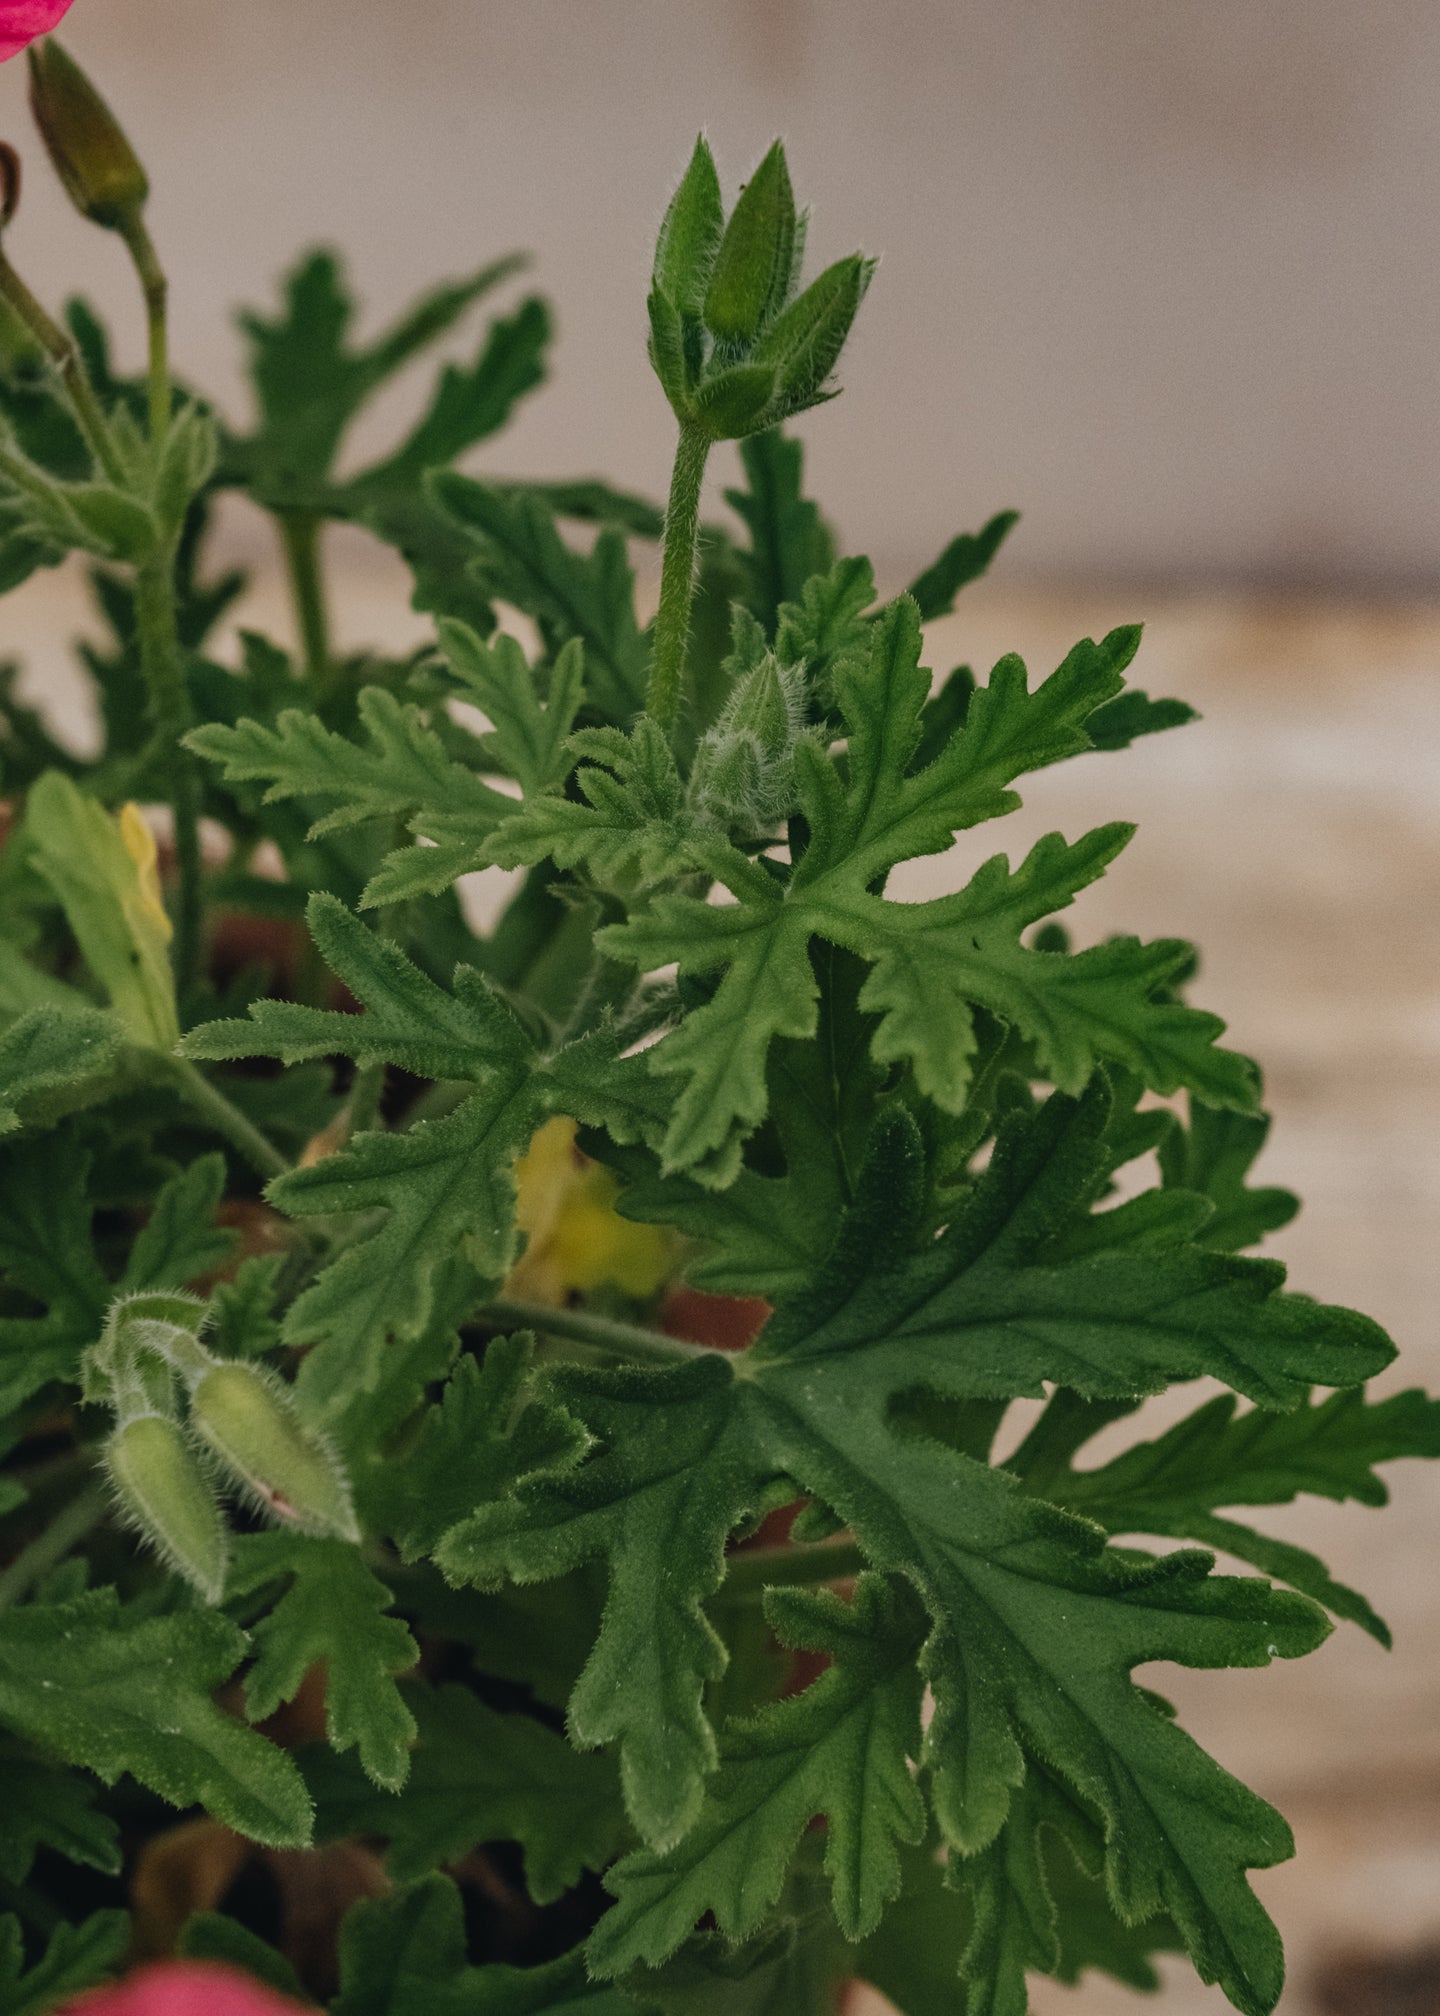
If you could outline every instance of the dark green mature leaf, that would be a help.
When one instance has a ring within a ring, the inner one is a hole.
[[[771,1119],[784,1173],[744,1166],[733,1184],[717,1193],[684,1174],[664,1174],[658,1156],[644,1147],[618,1148],[597,1134],[586,1135],[584,1145],[611,1167],[623,1182],[616,1208],[627,1218],[676,1226],[700,1244],[700,1255],[686,1270],[693,1285],[714,1292],[778,1299],[799,1292],[822,1273],[839,1215],[854,1202],[854,1179],[861,1165],[883,1075],[869,1056],[875,1020],[860,1013],[857,1003],[865,968],[849,954],[818,941],[810,955],[820,992],[817,1032],[813,1041],[780,1040],[772,1046],[767,1074]]]
[[[584,645],[587,700],[605,719],[627,723],[642,703],[649,657],[634,614],[633,579],[619,532],[603,528],[590,555],[578,554],[559,537],[553,510],[539,492],[507,492],[448,471],[429,477],[428,488],[440,507],[473,540],[474,568],[492,596],[514,603],[533,615],[552,655],[574,637]]]
[[[964,1896],[969,1933],[958,1967],[968,1984],[967,2016],[1027,2016],[1026,1973],[1034,1970],[1072,1982],[1086,1966],[1098,1965],[1114,1977],[1143,1990],[1159,1985],[1151,1955],[1183,1949],[1173,1927],[1162,1914],[1133,1925],[1117,1917],[1103,1886],[1104,1841],[1098,1829],[1048,1770],[1031,1758],[1024,1790],[997,1840],[977,1857],[950,1859],[949,1879]]]
[[[220,1266],[228,1257],[235,1242],[235,1234],[216,1225],[216,1214],[226,1185],[226,1163],[223,1154],[214,1153],[198,1157],[159,1190],[147,1219],[134,1240],[118,1289],[121,1293],[182,1286]]]
[[[607,1757],[579,1755],[562,1737],[527,1715],[499,1715],[461,1685],[430,1688],[414,1681],[401,1689],[417,1731],[408,1780],[402,1789],[383,1793],[324,1748],[305,1754],[306,1776],[317,1805],[317,1830],[321,1838],[374,1834],[390,1841],[386,1867],[399,1883],[413,1880],[487,1842],[516,1840],[524,1852],[527,1890],[538,1903],[549,1903],[577,1882],[585,1871],[602,1869],[628,1837],[615,1764]]]
[[[535,1969],[469,1966],[460,1895],[448,1878],[433,1876],[405,1891],[353,1905],[342,1927],[340,1949],[341,1986],[330,2016],[652,2016],[643,2006],[614,1986],[590,1981],[578,1953]]]
[[[985,574],[1003,542],[1018,521],[1019,513],[1012,510],[995,514],[977,534],[958,534],[935,562],[913,580],[907,592],[917,605],[922,623],[950,614],[960,590]]]
[[[807,582],[829,569],[835,557],[832,537],[816,506],[802,495],[803,446],[774,428],[740,441],[739,450],[747,488],[726,490],[726,500],[746,524],[751,540],[749,552],[741,556],[744,566],[743,602],[768,635],[773,635],[783,604],[800,604]]]
[[[348,486],[351,496],[359,494],[362,512],[385,522],[385,493],[414,486],[425,471],[451,461],[504,426],[517,402],[545,380],[544,358],[552,334],[549,310],[539,297],[529,297],[510,318],[499,318],[491,325],[482,349],[469,367],[445,365],[426,413],[400,447],[381,461],[365,468]],[[513,272],[518,262],[508,261],[488,270],[490,274]]]
[[[4,1800],[0,1810],[0,1877],[12,1885],[25,1882],[37,1848],[55,1849],[72,1861],[113,1875],[119,1872],[122,1860],[115,1820],[95,1807],[97,1785],[11,1738],[0,1738],[0,1780],[4,1786]]]
[[[1201,1243],[1219,1250],[1239,1250],[1257,1244],[1268,1233],[1291,1221],[1299,1209],[1299,1201],[1290,1191],[1277,1187],[1249,1187],[1245,1179],[1268,1138],[1269,1116],[1228,1112],[1191,1098],[1187,1127],[1175,1123],[1161,1142],[1159,1159],[1164,1184],[1207,1196],[1216,1207],[1201,1236]]]
[[[1221,1022],[1159,996],[1191,962],[1188,946],[1121,939],[1072,956],[1025,947],[1019,935],[1097,877],[1130,836],[1125,826],[1101,828],[1073,846],[1049,835],[1014,872],[1000,855],[985,863],[961,892],[923,904],[888,902],[875,885],[900,860],[949,849],[957,833],[1018,804],[1011,780],[1086,747],[1083,721],[1118,688],[1139,636],[1133,629],[1079,645],[1032,696],[1019,659],[1003,660],[968,709],[964,727],[922,772],[907,774],[930,681],[919,662],[918,613],[904,598],[874,622],[869,659],[845,658],[837,671],[837,694],[849,733],[845,772],[808,742],[797,749],[801,804],[810,838],[787,886],[753,866],[715,857],[706,864],[738,900],[722,907],[685,895],[661,895],[599,938],[608,955],[651,971],[674,960],[682,973],[724,972],[713,995],[649,1053],[652,1070],[681,1080],[665,1145],[667,1164],[722,1184],[738,1173],[738,1140],[766,1114],[766,1057],[776,1037],[810,1038],[817,1022],[808,946],[819,936],[872,964],[860,1005],[882,1017],[872,1044],[877,1061],[910,1063],[921,1091],[949,1113],[963,1110],[971,1082],[975,1003],[1005,1020],[1033,1042],[1040,1067],[1064,1090],[1079,1091],[1100,1061],[1121,1062],[1160,1092],[1188,1085],[1214,1104],[1253,1106],[1256,1078],[1247,1060],[1213,1047]]]
[[[270,1943],[235,1920],[218,1912],[197,1912],[188,1919],[177,1942],[176,1952],[188,1958],[213,1961],[245,1972],[282,1994],[299,2001],[305,1992],[293,1967]]]
[[[91,1159],[67,1134],[0,1145],[0,1262],[8,1285],[40,1304],[42,1314],[0,1314],[0,1412],[10,1413],[51,1381],[78,1379],[80,1353],[101,1333],[112,1290],[94,1255],[90,1234],[91,1208],[85,1193]]]
[[[461,1256],[485,1279],[503,1277],[515,1251],[513,1163],[543,1120],[556,1110],[608,1125],[622,1138],[635,1136],[625,1088],[641,1073],[617,1059],[614,1039],[603,1031],[542,1058],[512,1011],[473,968],[457,968],[453,993],[443,990],[329,896],[315,896],[308,911],[310,930],[320,951],[367,1011],[356,1016],[272,1001],[256,1002],[247,1021],[208,1023],[185,1038],[187,1054],[214,1059],[268,1054],[290,1061],[339,1053],[396,1064],[419,1075],[474,1084],[475,1090],[449,1114],[399,1134],[361,1133],[344,1151],[275,1179],[267,1194],[279,1208],[298,1216],[382,1210],[383,1222],[344,1248],[288,1310],[286,1340],[314,1344],[298,1375],[297,1391],[312,1413],[332,1415],[351,1393],[373,1388],[386,1335],[417,1336],[430,1320],[438,1271]]]
[[[1282,1293],[1283,1266],[1182,1246],[1166,1251],[1104,1251],[1067,1264],[1050,1264],[1047,1241],[1093,1192],[1111,1108],[1103,1080],[1097,1080],[1081,1102],[1057,1094],[1033,1117],[1013,1119],[1000,1133],[989,1167],[943,1237],[908,1250],[906,1212],[919,1202],[917,1145],[909,1118],[895,1112],[877,1146],[870,1171],[871,1215],[853,1222],[844,1261],[818,1291],[779,1311],[757,1350],[793,1364],[825,1361],[835,1382],[848,1355],[864,1357],[883,1339],[888,1374],[900,1387],[925,1388],[957,1399],[1038,1396],[1048,1380],[1095,1398],[1128,1398],[1207,1373],[1271,1407],[1295,1407],[1315,1383],[1354,1386],[1383,1368],[1394,1352],[1380,1327],[1358,1314]]]
[[[0,1035],[0,1135],[21,1127],[34,1102],[103,1074],[114,1064],[123,1042],[122,1032],[114,1015],[79,1005],[73,1011],[61,1012],[45,1006],[29,1010]]]
[[[121,1609],[113,1590],[98,1590],[70,1601],[13,1608],[0,1617],[0,1715],[14,1731],[95,1772],[109,1784],[126,1770],[177,1807],[201,1802],[217,1819],[258,1841],[278,1847],[303,1847],[311,1835],[311,1802],[288,1755],[214,1706],[211,1695],[232,1672],[245,1651],[245,1638],[228,1620],[209,1612],[133,1618]]]
[[[244,1596],[280,1579],[289,1584],[272,1609],[250,1626],[256,1657],[246,1676],[246,1713],[252,1722],[264,1722],[284,1702],[294,1698],[311,1666],[323,1661],[326,1674],[326,1730],[330,1745],[337,1753],[355,1746],[364,1771],[375,1784],[394,1792],[407,1778],[415,1724],[394,1679],[414,1666],[420,1654],[403,1621],[387,1614],[392,1593],[367,1568],[358,1549],[352,1544],[282,1530],[243,1535],[234,1542],[226,1596]]]
[[[699,1822],[666,1853],[641,1850],[624,1858],[606,1878],[619,1903],[601,1922],[588,1948],[591,1965],[605,1977],[670,1954],[706,1912],[731,1940],[753,1935],[781,1894],[796,1843],[816,1813],[828,1817],[825,1860],[840,1929],[852,1940],[873,1931],[900,1887],[897,1842],[914,1843],[924,1835],[925,1807],[909,1767],[920,1751],[922,1679],[914,1660],[924,1631],[919,1607],[909,1591],[866,1577],[857,1586],[853,1608],[832,1595],[771,1591],[766,1609],[783,1642],[829,1653],[835,1663],[800,1696],[726,1728],[719,1766]]]
[[[1268,2007],[1279,1987],[1278,1944],[1243,1875],[1291,1852],[1284,1825],[1152,1708],[1127,1677],[1133,1665],[1166,1658],[1193,1665],[1259,1664],[1312,1649],[1328,1628],[1315,1606],[1258,1582],[1209,1576],[1210,1557],[1186,1552],[1151,1562],[1105,1550],[1096,1527],[1020,1492],[1002,1472],[891,1425],[893,1404],[916,1386],[954,1395],[1012,1392],[1083,1372],[1103,1389],[1132,1392],[1211,1368],[1292,1405],[1316,1378],[1356,1380],[1383,1363],[1390,1347],[1364,1319],[1278,1296],[1279,1270],[1189,1248],[1136,1264],[1124,1252],[1078,1262],[1051,1293],[1043,1241],[1090,1191],[1108,1104],[1101,1089],[1079,1106],[1061,1096],[1004,1135],[985,1177],[947,1239],[909,1251],[908,1208],[920,1190],[900,1115],[887,1128],[824,1286],[784,1307],[742,1360],[708,1359],[668,1374],[556,1371],[556,1397],[590,1429],[596,1446],[571,1475],[523,1479],[509,1503],[484,1507],[442,1541],[437,1557],[449,1575],[544,1580],[601,1551],[610,1558],[611,1592],[598,1642],[570,1704],[571,1731],[581,1743],[620,1740],[628,1802],[639,1829],[662,1854],[694,1824],[715,1754],[699,1701],[722,1656],[700,1608],[724,1576],[723,1542],[780,1476],[816,1496],[852,1529],[869,1564],[913,1583],[932,1622],[923,1663],[938,1705],[926,1745],[946,1836],[973,1855],[997,1840],[1030,1755],[1064,1760],[1065,1776],[1105,1823],[1108,1889],[1123,1917],[1174,1916],[1200,1968],[1246,2010]],[[944,1278],[957,1257],[976,1275],[948,1306]]]
[[[365,1514],[395,1538],[407,1561],[428,1553],[445,1532],[483,1503],[504,1497],[519,1477],[579,1455],[585,1438],[575,1423],[537,1395],[530,1377],[531,1340],[523,1336],[494,1338],[481,1359],[463,1356],[436,1403],[426,1409],[418,1433],[401,1454],[374,1448],[360,1452],[356,1486]]]
[[[349,341],[355,306],[333,253],[310,254],[286,278],[283,312],[272,321],[248,312],[240,323],[251,344],[251,371],[259,406],[259,428],[250,439],[229,443],[226,463],[270,506],[308,508],[330,476],[337,452],[351,421],[380,385],[448,330],[472,304],[524,264],[513,256],[493,263],[466,280],[435,289],[374,342],[357,348]],[[484,354],[472,374],[446,373],[430,413],[395,459],[395,475],[409,470],[415,454],[433,437],[445,446],[464,436],[476,401],[490,426],[498,423],[488,381],[510,378],[512,368],[488,370]],[[517,389],[536,381],[530,376]]]
[[[109,1977],[119,1968],[132,1933],[128,1913],[118,1909],[98,1911],[78,1926],[61,1921],[51,1935],[46,1951],[33,1968],[26,1971],[20,1921],[12,1916],[0,1917],[0,2007],[7,2016],[44,2016],[62,2002]]]
[[[1085,1442],[1123,1408],[1090,1405],[1062,1389],[1011,1463],[1028,1488],[1118,1533],[1143,1533],[1196,1540],[1249,1562],[1390,1643],[1388,1630],[1361,1594],[1333,1580],[1315,1555],[1214,1514],[1225,1507],[1285,1503],[1304,1493],[1379,1506],[1388,1495],[1373,1466],[1400,1458],[1440,1456],[1440,1403],[1414,1389],[1375,1403],[1353,1388],[1279,1416],[1257,1408],[1237,1417],[1232,1396],[1218,1396],[1152,1442],[1137,1443],[1098,1469],[1076,1471],[1071,1460]]]

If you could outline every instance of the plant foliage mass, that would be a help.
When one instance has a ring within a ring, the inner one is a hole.
[[[1023,2016],[1031,1972],[1154,1985],[1154,1955],[1179,1950],[1252,2016],[1280,1995],[1281,1945],[1248,1879],[1292,1852],[1285,1821],[1190,1738],[1149,1684],[1154,1666],[1249,1667],[1310,1653],[1340,1618],[1386,1638],[1367,1599],[1249,1518],[1300,1494],[1383,1503],[1378,1466],[1440,1448],[1440,1410],[1420,1392],[1366,1393],[1394,1352],[1372,1321],[1288,1290],[1280,1263],[1248,1254],[1296,1205],[1250,1176],[1266,1134],[1259,1073],[1191,994],[1196,958],[1180,940],[1086,939],[1083,892],[1123,855],[1129,826],[1047,834],[1022,854],[989,828],[1047,790],[1045,771],[1183,724],[1191,710],[1129,684],[1139,629],[1079,641],[1057,666],[931,674],[926,631],[997,554],[1014,514],[960,537],[891,600],[806,495],[794,416],[827,401],[873,266],[857,254],[804,282],[804,223],[777,145],[728,213],[703,139],[664,218],[650,287],[650,357],[679,429],[667,510],[588,479],[543,485],[496,472],[490,438],[544,374],[550,318],[535,297],[499,314],[390,452],[344,475],[346,434],[372,395],[516,275],[496,261],[364,340],[339,261],[317,253],[290,274],[279,310],[243,317],[256,412],[241,428],[170,378],[161,341],[144,380],[121,377],[87,308],[53,325],[0,256],[0,569],[8,586],[79,551],[103,629],[82,649],[105,739],[79,756],[4,673],[0,750],[9,823],[0,857],[0,1881],[0,2000],[36,2012],[121,1965],[139,1881],[209,1817],[245,1857],[339,1842],[370,1872],[328,1953],[277,1951],[240,1901],[190,1918],[180,1947],[331,1998],[335,2014],[829,2012],[840,1980],[870,1978],[909,2016]],[[402,656],[339,647],[323,574],[327,527],[343,519],[399,551],[413,577],[417,646]],[[238,586],[205,559],[212,500],[234,488],[271,516],[294,590],[296,645],[217,629]],[[708,449],[741,443],[727,519],[702,515]],[[146,268],[142,177],[100,215]],[[1201,1382],[1162,1425],[1089,1446],[1151,1397]],[[48,107],[53,149],[99,144],[66,102]],[[633,571],[664,532],[655,621]],[[720,1349],[695,1312],[745,1327]]]

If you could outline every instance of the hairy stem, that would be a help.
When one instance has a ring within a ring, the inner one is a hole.
[[[278,515],[305,672],[319,698],[324,696],[331,679],[331,652],[328,615],[319,552],[320,519],[311,513],[285,512]]]
[[[82,1491],[56,1514],[42,1533],[29,1543],[0,1575],[0,1611],[12,1606],[69,1553],[105,1516],[109,1501],[104,1485],[96,1482]]]
[[[671,1362],[715,1355],[714,1349],[577,1309],[551,1307],[502,1297],[489,1301],[477,1311],[477,1320],[498,1329],[524,1328],[594,1346],[631,1359]]]
[[[682,422],[679,434],[666,519],[660,595],[654,633],[653,656],[646,702],[648,712],[667,735],[674,731],[683,686],[693,592],[701,489],[710,443],[708,434]]]
[[[287,1172],[290,1165],[263,1133],[208,1079],[186,1058],[168,1058],[163,1061],[182,1096],[194,1112],[208,1122],[263,1179],[268,1180]]]
[[[127,481],[116,445],[73,338],[50,317],[0,249],[0,293],[41,346],[61,382],[87,444],[100,470],[119,487]]]
[[[157,739],[161,742],[170,769],[178,890],[174,966],[178,988],[184,990],[198,975],[201,953],[201,854],[199,832],[201,785],[197,759],[181,745],[181,738],[193,724],[190,696],[177,628],[172,556],[167,550],[137,568],[135,580],[136,618],[141,657]]]
[[[151,440],[157,447],[163,441],[170,420],[171,400],[168,359],[167,309],[168,283],[139,208],[130,211],[121,232],[141,283],[146,310],[148,341],[148,397]]]

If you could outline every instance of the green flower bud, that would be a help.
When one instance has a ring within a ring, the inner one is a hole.
[[[123,1421],[106,1444],[105,1461],[121,1507],[166,1563],[198,1589],[209,1603],[219,1603],[224,1592],[229,1540],[217,1503],[195,1456],[175,1420],[161,1414],[146,1414]]]
[[[705,380],[689,404],[689,416],[703,427],[713,440],[739,439],[767,425],[775,417],[771,410],[776,390],[776,374],[772,366],[742,363]]]
[[[795,804],[795,750],[806,732],[804,674],[802,666],[781,666],[769,652],[737,684],[720,716],[699,744],[691,774],[690,800],[697,816],[753,832],[763,832],[787,816]]]
[[[796,257],[797,215],[782,144],[776,141],[742,191],[720,243],[703,306],[704,323],[720,342],[751,344],[788,299]]]
[[[234,1478],[247,1488],[261,1507],[282,1522],[309,1532],[358,1541],[359,1533],[345,1470],[327,1443],[304,1426],[289,1389],[257,1367],[245,1363],[212,1361],[195,1379],[190,1391],[191,1427]]]
[[[36,123],[67,194],[81,215],[106,228],[124,231],[131,223],[149,195],[146,173],[109,107],[74,60],[52,39],[32,44],[28,52],[31,104]]]
[[[714,162],[703,134],[697,140],[689,166],[668,207],[657,238],[652,287],[681,317],[699,317],[722,234],[723,214],[720,188]]]
[[[777,376],[777,396],[786,416],[799,411],[825,397],[824,384],[836,364],[876,265],[857,254],[833,263],[803,292],[769,329],[754,350],[755,361],[773,365]]]

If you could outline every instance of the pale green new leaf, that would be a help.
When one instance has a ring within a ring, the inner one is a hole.
[[[394,1792],[408,1776],[415,1723],[394,1681],[416,1663],[420,1653],[403,1621],[389,1614],[392,1592],[370,1572],[354,1544],[279,1530],[242,1535],[233,1542],[226,1599],[252,1594],[277,1580],[289,1584],[271,1609],[250,1627],[256,1657],[246,1676],[246,1712],[251,1722],[263,1722],[284,1702],[294,1698],[311,1666],[323,1662],[328,1743],[337,1753],[355,1746],[365,1773],[375,1784]]]

